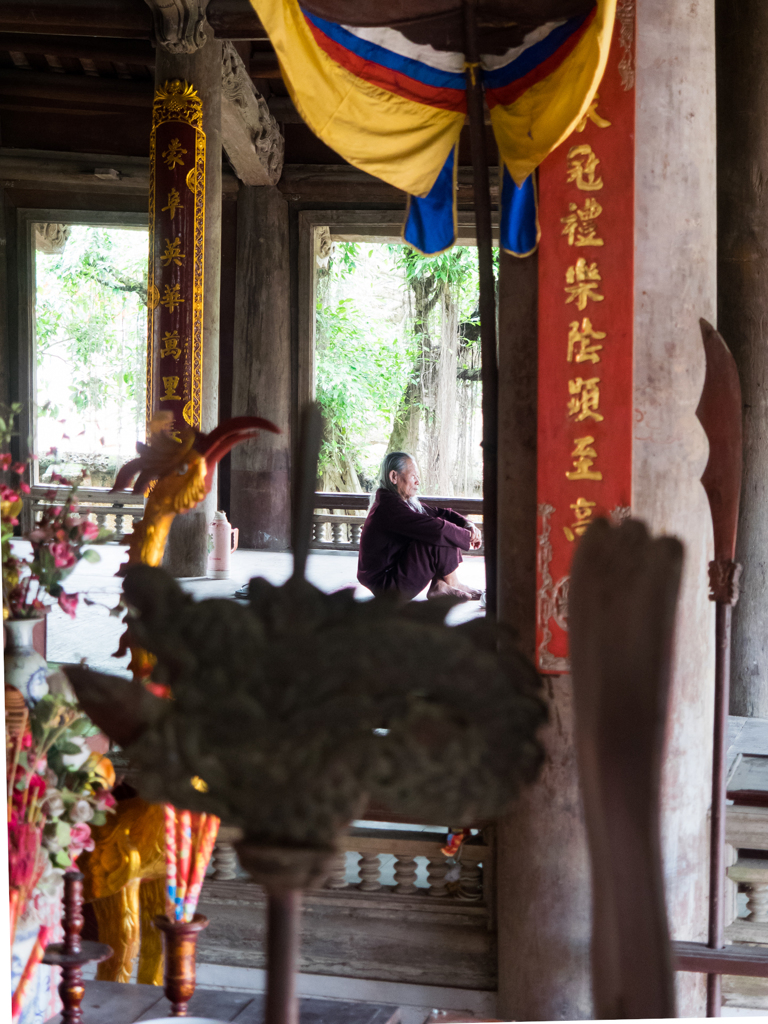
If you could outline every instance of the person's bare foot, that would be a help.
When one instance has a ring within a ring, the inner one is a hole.
[[[450,585],[444,580],[440,579],[432,582],[427,595],[427,599],[449,596],[458,598],[463,600],[467,600],[468,596],[464,591]]]
[[[442,579],[453,591],[458,591],[461,596],[468,600],[479,600],[482,595],[481,591],[471,588],[462,583],[456,572],[452,572]]]

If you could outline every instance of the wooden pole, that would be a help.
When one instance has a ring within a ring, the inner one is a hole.
[[[299,1008],[296,993],[296,970],[299,946],[299,927],[301,904],[301,891],[297,889],[268,893],[267,958],[267,984],[265,1024],[299,1024]]]
[[[696,413],[709,440],[710,454],[702,479],[712,514],[715,558],[709,565],[710,599],[716,602],[716,647],[710,849],[710,898],[708,932],[708,947],[722,950],[724,943],[723,913],[725,873],[724,849],[725,833],[726,759],[730,680],[731,609],[738,599],[738,582],[742,567],[734,562],[742,475],[742,399],[739,377],[734,359],[721,335],[702,319],[701,328],[706,360],[706,374],[701,397]],[[721,1016],[721,974],[707,974],[707,1017]]]
[[[497,545],[498,488],[497,449],[498,423],[498,379],[495,283],[493,266],[490,191],[484,122],[484,99],[479,70],[480,64],[477,36],[476,0],[464,0],[465,51],[468,111],[470,127],[479,272],[479,307],[481,327],[481,343],[482,375],[484,534],[486,577],[486,609],[489,616],[495,618],[497,613]]]

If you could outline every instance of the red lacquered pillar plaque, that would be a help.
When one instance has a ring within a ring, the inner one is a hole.
[[[203,337],[203,268],[205,189],[205,138],[202,121],[202,101],[193,87],[182,80],[170,80],[155,95],[150,146],[149,248],[149,275],[148,286],[149,332],[147,381],[147,424],[159,410],[173,414],[173,436],[180,441],[179,429],[185,422],[199,430],[201,418]]]
[[[574,551],[591,521],[600,515],[617,520],[627,516],[631,508],[633,396],[634,104],[633,23],[625,18],[617,20],[606,72],[588,112],[571,136],[542,163],[539,172],[540,219],[539,284],[537,624],[537,665],[543,673],[560,673],[569,671],[567,619],[569,574]]]

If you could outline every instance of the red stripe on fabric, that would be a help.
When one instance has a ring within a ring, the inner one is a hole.
[[[551,74],[570,54],[575,48],[594,19],[596,9],[593,8],[581,27],[571,36],[548,58],[522,78],[515,80],[508,85],[497,89],[488,89],[485,94],[487,104],[490,109],[497,105],[509,106],[522,96],[531,87]]]
[[[369,83],[384,89],[403,98],[438,108],[456,112],[467,113],[466,93],[462,90],[438,88],[424,84],[408,76],[359,57],[327,36],[310,21],[305,20],[320,48],[337,63],[356,76]]]

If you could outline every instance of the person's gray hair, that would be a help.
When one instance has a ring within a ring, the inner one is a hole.
[[[415,463],[413,456],[408,453],[400,451],[387,453],[382,461],[378,483],[378,487],[399,495],[397,487],[390,479],[390,473],[394,471],[399,474],[405,473],[406,464],[409,460]],[[421,504],[417,496],[405,502],[418,511],[423,511]],[[370,502],[376,497],[374,493]]]

